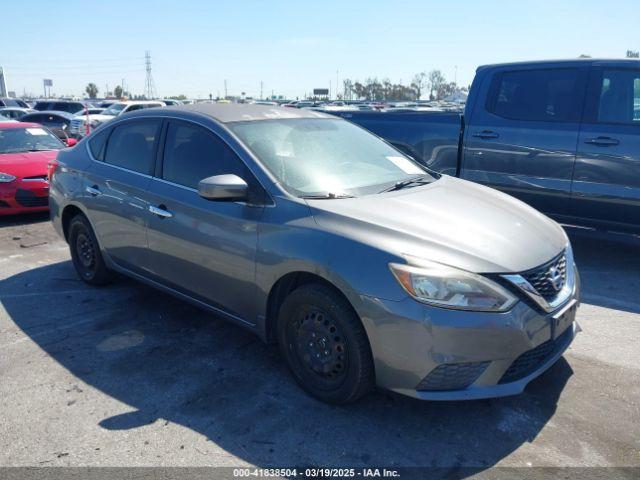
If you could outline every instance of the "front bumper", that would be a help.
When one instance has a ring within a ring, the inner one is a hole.
[[[49,183],[45,181],[26,181],[21,179],[17,179],[12,182],[0,184],[0,216],[5,215],[11,215],[32,212],[47,211],[49,207],[48,203]]]
[[[397,302],[361,296],[359,312],[370,340],[375,363],[377,384],[381,387],[419,399],[430,400],[466,400],[507,396],[521,393],[529,382],[551,367],[567,349],[580,329],[575,320],[579,288],[579,282],[573,294],[565,304],[547,315],[521,300],[510,312],[500,313],[470,312],[443,309],[424,305],[410,298]]]

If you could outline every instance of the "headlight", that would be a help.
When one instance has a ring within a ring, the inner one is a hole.
[[[97,128],[101,123],[101,122],[97,120],[94,120],[90,122],[91,129],[92,128]]]
[[[403,288],[415,299],[428,304],[446,308],[466,310],[503,312],[508,310],[517,302],[517,298],[504,288],[492,281],[482,276],[436,263],[428,262],[419,267],[393,263],[389,265],[392,272]]]
[[[0,172],[0,183],[8,183],[13,181],[17,178],[14,176],[9,174],[3,173]]]

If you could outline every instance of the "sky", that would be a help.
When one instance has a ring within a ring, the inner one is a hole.
[[[408,84],[415,73],[437,69],[460,85],[470,85],[478,65],[497,62],[577,57],[581,54],[613,58],[623,57],[628,49],[640,50],[640,38],[637,27],[637,0],[480,1],[384,0],[247,1],[185,0],[127,1],[67,0],[63,2],[0,0],[3,21],[0,27],[0,65],[4,68],[9,90],[36,95],[43,94],[42,78],[53,79],[52,94],[81,96],[90,81],[99,87],[99,96],[124,80],[125,89],[137,94],[145,93],[145,51],[150,50],[153,80],[159,97],[184,94],[191,98],[224,96],[226,79],[227,94],[259,97],[261,81],[263,94],[299,98],[317,88],[335,88],[336,76],[341,89],[344,78],[363,81],[367,77],[389,78],[393,82]]]

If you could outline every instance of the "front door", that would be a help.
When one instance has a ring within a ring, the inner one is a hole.
[[[255,294],[255,259],[257,244],[257,224],[264,207],[250,205],[245,202],[206,200],[198,195],[197,186],[199,181],[212,175],[235,174],[246,180],[250,188],[256,188],[254,179],[244,164],[233,151],[218,135],[201,126],[176,120],[168,123],[164,145],[162,169],[149,185],[149,196],[156,213],[149,216],[148,236],[151,272],[158,280],[168,286],[251,323],[255,322],[255,313],[249,309],[252,302],[246,301]]]
[[[578,132],[587,73],[586,68],[532,68],[514,67],[499,70],[483,82],[479,98],[487,98],[487,103],[475,105],[465,133],[465,146],[461,174],[463,178],[491,186],[514,196],[549,215],[564,215],[568,211]]]
[[[640,69],[600,66],[593,69],[590,79],[588,103],[589,107],[580,132],[572,195],[572,216],[611,228],[621,227],[625,229],[629,227],[636,229],[640,226]]]

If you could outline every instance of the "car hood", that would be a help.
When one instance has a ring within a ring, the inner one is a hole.
[[[564,230],[555,222],[517,199],[490,188],[448,176],[442,176],[439,180],[427,185],[391,192],[360,197],[328,200],[308,200],[316,221],[322,227],[401,257],[429,260],[478,273],[522,272],[541,265],[559,253],[569,243]]]
[[[20,178],[33,176],[46,175],[49,161],[55,159],[59,151],[57,150],[50,150],[52,151],[31,152],[4,154],[0,154],[0,172],[10,174]]]

